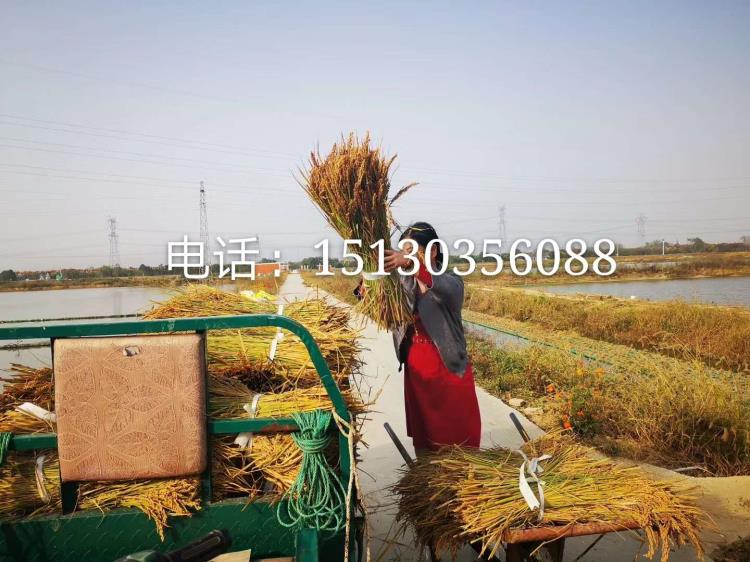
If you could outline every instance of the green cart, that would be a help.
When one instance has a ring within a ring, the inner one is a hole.
[[[190,517],[172,517],[164,542],[160,541],[153,524],[142,512],[134,509],[118,509],[104,513],[96,511],[73,512],[77,490],[75,482],[61,484],[62,510],[61,514],[40,516],[17,521],[0,523],[0,560],[17,562],[110,561],[137,551],[152,549],[167,550],[177,549],[198,539],[214,529],[226,529],[231,536],[233,551],[252,549],[253,560],[276,557],[295,557],[297,562],[333,562],[345,560],[345,531],[323,534],[313,529],[290,529],[278,524],[275,505],[258,501],[249,504],[243,500],[212,501],[211,466],[201,476],[202,507]],[[0,340],[17,340],[71,338],[181,332],[205,333],[210,330],[242,329],[273,326],[287,330],[298,336],[305,346],[338,416],[345,420],[351,419],[344,400],[317,345],[305,327],[290,318],[276,315],[240,315],[232,316],[57,325],[46,325],[0,328]],[[236,434],[242,432],[264,433],[297,431],[298,427],[292,418],[277,419],[260,418],[208,420],[208,435]],[[29,435],[13,435],[10,450],[22,451],[57,448],[57,436],[53,432]],[[330,431],[338,433],[339,457],[338,475],[345,487],[352,469],[347,440],[332,423]],[[352,500],[346,508],[352,513]]]

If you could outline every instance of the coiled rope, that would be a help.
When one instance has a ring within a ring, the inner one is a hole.
[[[13,433],[9,432],[0,432],[0,466],[4,465],[7,458],[10,443],[13,437]]]
[[[292,434],[292,438],[303,454],[301,466],[296,479],[277,507],[277,518],[280,524],[286,527],[305,528],[313,528],[323,532],[338,532],[347,525],[347,494],[342,483],[325,458],[325,451],[331,440],[329,429],[332,419],[331,411],[316,410],[308,413],[296,413],[292,415],[300,430]]]

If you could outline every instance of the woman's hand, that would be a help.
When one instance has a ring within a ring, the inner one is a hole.
[[[407,267],[412,263],[410,259],[407,258],[404,252],[388,249],[384,250],[384,269],[388,274],[400,267]]]

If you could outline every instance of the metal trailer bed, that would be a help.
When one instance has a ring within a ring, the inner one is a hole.
[[[189,517],[171,517],[164,542],[160,541],[152,521],[137,509],[116,509],[105,513],[96,511],[75,512],[77,483],[61,484],[62,510],[60,514],[40,516],[14,521],[0,522],[0,560],[18,562],[112,561],[129,553],[149,549],[172,550],[188,544],[215,529],[226,529],[230,534],[234,550],[252,549],[253,559],[294,556],[297,562],[332,562],[344,560],[345,531],[324,535],[311,528],[289,530],[277,523],[275,506],[261,500],[248,504],[243,500],[212,501],[212,477],[210,464],[201,477],[201,509]],[[241,329],[272,326],[287,330],[299,337],[304,345],[338,415],[345,420],[351,420],[345,401],[314,339],[303,325],[287,317],[276,315],[237,315],[212,317],[48,325],[0,328],[0,340],[16,340],[70,338],[182,332],[204,333],[210,330]],[[297,431],[298,427],[292,418],[212,419],[207,417],[208,435],[236,434],[242,432],[264,433]],[[22,451],[57,448],[57,435],[51,432],[29,435],[13,435],[9,450]],[[330,430],[339,436],[339,477],[346,487],[351,469],[347,440],[332,423]],[[353,498],[346,509],[353,510]]]

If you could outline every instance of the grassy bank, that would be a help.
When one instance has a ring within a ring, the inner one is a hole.
[[[698,361],[685,361],[627,347],[593,340],[477,313],[467,313],[467,320],[489,325],[525,337],[528,345],[510,344],[497,345],[485,337],[470,336],[469,343],[477,383],[491,393],[502,398],[521,397],[542,410],[531,418],[545,429],[568,428],[584,441],[608,453],[672,468],[697,464],[715,475],[750,474],[750,387],[745,376],[711,368]]]
[[[182,276],[176,275],[172,276],[138,276],[83,279],[53,280],[12,281],[0,283],[0,292],[73,289],[78,288],[128,287],[174,287],[186,284],[187,280]]]
[[[750,313],[744,309],[684,303],[680,301],[658,302],[629,301],[612,298],[553,295],[512,288],[492,288],[475,287],[467,289],[465,309],[525,322],[531,322],[550,329],[571,330],[589,338],[655,351],[671,356],[690,360],[698,359],[716,367],[746,372],[750,371]]]

